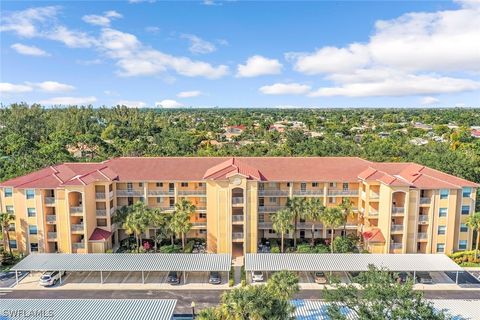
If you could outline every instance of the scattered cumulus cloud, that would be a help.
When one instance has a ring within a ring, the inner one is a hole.
[[[51,93],[62,92],[68,91],[75,90],[74,86],[54,81],[44,81],[42,82],[26,82],[22,84],[18,84],[6,83],[7,82],[0,83],[0,92],[13,94],[18,93],[22,93],[34,91],[39,91]]]
[[[130,108],[144,108],[148,105],[146,103],[142,101],[125,100],[121,100],[116,103],[118,105],[122,105],[126,106]]]
[[[437,104],[441,101],[439,99],[434,97],[428,96],[424,97],[420,100],[421,105],[430,105]]]
[[[271,75],[280,74],[282,69],[282,64],[278,60],[266,58],[262,56],[258,55],[253,56],[248,58],[245,64],[241,64],[237,65],[237,77],[255,77],[265,75]]]
[[[33,90],[31,86],[20,84],[14,84],[5,82],[1,82],[0,85],[0,93],[3,94],[9,94],[22,93],[29,92]]]
[[[84,15],[82,18],[83,21],[89,24],[104,27],[108,27],[113,19],[118,19],[123,17],[121,14],[113,10],[109,10],[111,11],[107,11],[102,15]]]
[[[184,91],[177,94],[177,97],[182,98],[188,98],[197,97],[203,94],[202,93],[202,92],[198,90],[194,90],[192,91]]]
[[[145,31],[151,33],[156,34],[160,32],[162,30],[159,27],[155,26],[147,26],[146,28],[145,26]]]
[[[25,45],[20,43],[16,43],[12,45],[11,44],[11,48],[15,50],[18,53],[23,55],[38,56],[49,56],[50,54],[43,50],[35,46],[33,46]]]
[[[89,105],[97,101],[96,97],[92,96],[87,96],[85,97],[56,97],[44,100],[42,100],[38,101],[39,104],[48,105]]]
[[[15,33],[20,36],[30,38],[38,36],[40,32],[38,29],[38,24],[43,25],[47,24],[50,20],[55,18],[60,8],[57,6],[48,6],[44,7],[31,8],[21,11],[17,11],[10,14],[2,15],[2,22],[0,26],[0,31],[7,31]]]
[[[156,108],[157,107],[164,108],[178,108],[183,107],[183,104],[180,103],[174,100],[169,99],[165,99],[163,100],[155,103]]]
[[[205,40],[195,35],[191,34],[183,34],[182,33],[181,38],[186,39],[188,40],[190,44],[189,49],[190,52],[194,54],[206,54],[211,53],[217,50],[216,46],[212,43]]]
[[[263,86],[259,88],[260,92],[267,95],[300,95],[305,94],[310,91],[311,87],[307,85],[296,83],[274,83],[276,84]]]

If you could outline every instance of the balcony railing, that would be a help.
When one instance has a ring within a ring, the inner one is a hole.
[[[361,193],[361,198],[364,199],[366,198],[366,192],[362,190]]]
[[[199,211],[206,211],[206,206],[204,205],[196,205],[196,210]]]
[[[428,222],[429,218],[428,215],[419,215],[419,220],[417,221],[422,222]]]
[[[48,205],[54,205],[55,203],[55,197],[45,197],[45,203]]]
[[[96,199],[103,200],[106,198],[106,194],[102,192],[99,192],[94,195],[96,195]]]
[[[73,244],[72,242],[72,247],[75,249],[84,249],[85,247],[85,243],[83,242],[74,242]]]
[[[294,196],[320,196],[324,195],[324,193],[323,189],[321,190],[294,190],[293,193]]]
[[[233,232],[232,235],[232,240],[243,240],[244,235],[243,232]]]
[[[402,249],[403,246],[402,243],[394,243],[396,242],[392,243],[391,242],[390,247],[392,249]]]
[[[80,224],[72,224],[71,226],[71,230],[74,231],[84,231],[84,224],[82,223]]]
[[[378,216],[379,214],[379,212],[378,211],[374,209],[370,209],[368,215],[371,216]]]
[[[144,196],[144,191],[136,190],[117,190],[116,192],[117,196],[122,197],[128,197],[132,196],[139,197]]]
[[[232,215],[232,222],[243,222],[244,218],[244,215]]]
[[[258,209],[258,210],[260,213],[271,212],[276,212],[286,207],[284,206],[260,206]]]
[[[403,231],[403,225],[392,225],[391,227],[391,231],[394,232],[398,232]]]
[[[48,232],[47,234],[47,238],[50,239],[57,239],[57,232]]]
[[[418,233],[418,239],[423,240],[423,239],[427,239],[428,237],[427,233],[423,232],[419,232],[421,233]]]
[[[207,222],[192,222],[192,227],[203,228],[205,228],[207,226]]]
[[[236,205],[237,204],[243,204],[244,200],[244,198],[242,197],[232,197],[232,204]]]
[[[107,212],[106,209],[96,209],[96,215],[99,216],[106,216]]]
[[[272,227],[272,222],[258,222],[258,228],[261,229],[271,229]]]
[[[283,190],[259,190],[258,193],[259,196],[289,196],[289,191]]]
[[[167,210],[165,211],[173,210],[176,208],[173,206],[160,206],[159,208],[162,210]]]
[[[166,190],[149,190],[148,193],[149,196],[174,196],[174,191]]]
[[[358,196],[359,192],[358,190],[328,190],[328,195],[331,196],[346,196],[350,195],[354,196]]]
[[[206,196],[206,189],[204,188],[205,189],[189,190],[180,190],[178,191],[178,195],[189,196]]]
[[[377,199],[379,198],[379,194],[375,192],[371,191],[370,194],[369,198],[372,199]]]
[[[420,199],[420,204],[430,204],[431,202],[431,198],[423,197],[421,198]]]
[[[56,223],[56,215],[47,215],[46,218],[47,223]]]
[[[82,206],[79,206],[75,207],[70,207],[70,213],[73,214],[82,214],[83,212],[83,208]]]
[[[113,215],[115,213],[116,209],[115,207],[111,207],[110,210],[110,215]]]
[[[405,212],[405,208],[403,207],[392,207],[392,213],[395,214],[403,214]]]
[[[109,192],[109,199],[112,199],[114,196],[114,191],[113,190]]]

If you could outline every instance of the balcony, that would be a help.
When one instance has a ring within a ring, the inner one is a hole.
[[[55,204],[55,198],[53,197],[45,197],[45,204],[48,206],[54,206]]]
[[[373,200],[379,199],[379,194],[375,192],[371,191],[370,192],[369,198],[371,199],[375,199]]]
[[[173,206],[167,206],[163,205],[165,206],[160,206],[159,208],[164,211],[171,211],[175,209],[176,208],[172,205]]]
[[[81,206],[76,206],[74,207],[70,207],[70,214],[73,215],[83,215],[83,207]]]
[[[55,224],[56,222],[56,215],[48,215],[47,214],[46,219],[47,224]]]
[[[206,205],[202,204],[204,205],[196,205],[196,211],[206,211],[207,207],[206,209]]]
[[[144,196],[144,191],[142,190],[117,190],[116,193],[117,197],[140,197]]]
[[[419,232],[418,235],[418,240],[427,240],[428,236],[426,232]]]
[[[258,212],[261,213],[273,213],[278,211],[284,208],[287,208],[284,206],[261,206],[258,208]]]
[[[362,190],[361,193],[361,197],[364,201],[366,198],[366,192]]]
[[[395,250],[402,249],[403,248],[403,244],[402,243],[394,242],[390,244],[390,248],[391,250]]]
[[[166,196],[164,197],[174,196],[174,191],[172,190],[149,190],[148,192],[148,196]]]
[[[235,241],[243,241],[244,237],[244,233],[242,232],[233,232],[232,235],[232,240]]]
[[[95,195],[97,200],[102,200],[106,199],[106,194],[104,193],[96,193]]]
[[[405,210],[405,208],[403,207],[392,207],[392,215],[396,215],[400,216],[404,214]]]
[[[258,228],[261,229],[272,229],[272,222],[258,222]]]
[[[244,219],[244,215],[232,215],[232,223],[236,224],[240,224],[243,223]]]
[[[420,200],[420,204],[423,205],[429,205],[431,202],[431,198],[423,197],[421,197]]]
[[[328,190],[328,195],[331,196],[358,196],[359,192],[358,190],[350,190],[344,189],[346,190]]]
[[[114,215],[114,212],[115,214],[116,208],[115,207],[111,207],[110,210],[110,215]]]
[[[403,225],[397,224],[395,224],[391,226],[391,231],[392,233],[397,232],[403,232]]]
[[[289,195],[289,191],[281,190],[277,189],[279,190],[259,190],[258,193],[259,196],[280,197],[288,197]]]
[[[243,205],[244,201],[244,198],[242,197],[232,197],[232,205]]]
[[[207,222],[192,222],[192,228],[195,229],[205,229],[207,226]]]
[[[206,188],[201,188],[203,189],[189,190],[180,190],[178,191],[178,195],[183,196],[206,196]]]
[[[72,247],[75,249],[84,249],[85,247],[85,243],[83,242],[74,242],[73,244],[72,242]]]
[[[71,227],[71,231],[74,232],[82,232],[83,234],[84,228],[84,224],[82,223],[78,224],[72,224]]]
[[[293,193],[294,196],[323,196],[324,194],[323,189],[321,190],[294,190]]]
[[[48,232],[47,235],[47,239],[50,240],[56,240],[57,238],[57,232]]]
[[[107,213],[106,209],[96,209],[96,216],[100,216],[103,217],[107,215]]]
[[[368,216],[378,217],[379,213],[376,209],[371,209],[373,208],[369,209],[368,214]]]
[[[418,220],[420,224],[427,224],[429,219],[428,215],[419,215],[419,219]]]

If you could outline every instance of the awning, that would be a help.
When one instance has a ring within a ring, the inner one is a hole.
[[[231,254],[178,254],[144,253],[140,254],[126,253],[96,254],[98,253],[80,254],[33,253],[32,253],[10,269],[16,271],[48,271],[52,270],[71,271],[156,271],[162,271],[166,272],[171,271],[203,272],[214,271],[229,271],[231,266]]]
[[[262,253],[258,254],[246,254],[245,263],[245,270],[250,271],[279,271],[283,270],[296,271],[367,271],[369,265],[373,265],[377,267],[383,267],[389,270],[398,272],[405,271],[462,271],[464,270],[444,254],[355,254],[351,253],[343,254],[313,254],[291,253],[282,254],[268,253]]]

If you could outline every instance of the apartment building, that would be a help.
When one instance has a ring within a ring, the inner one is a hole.
[[[117,209],[143,200],[150,207],[173,212],[175,203],[186,197],[197,207],[191,218],[192,229],[186,237],[206,239],[208,252],[239,254],[256,253],[259,242],[263,239],[280,237],[272,230],[271,216],[286,205],[288,198],[319,198],[325,206],[338,206],[346,197],[353,203],[355,215],[347,218],[346,231],[361,236],[367,249],[376,253],[447,253],[471,248],[473,232],[466,225],[466,218],[474,212],[477,184],[415,163],[377,163],[354,157],[179,157],[145,158],[124,157],[97,163],[66,163],[50,167],[0,183],[0,211],[14,213],[15,219],[11,226],[10,247],[22,253],[39,252],[90,253],[103,252],[118,245],[119,241],[127,236],[121,227],[111,221]],[[296,237],[305,238],[330,238],[330,231],[317,221],[300,220]],[[143,236],[148,238],[154,235],[153,227]],[[342,227],[334,232],[340,234],[344,231]]]

